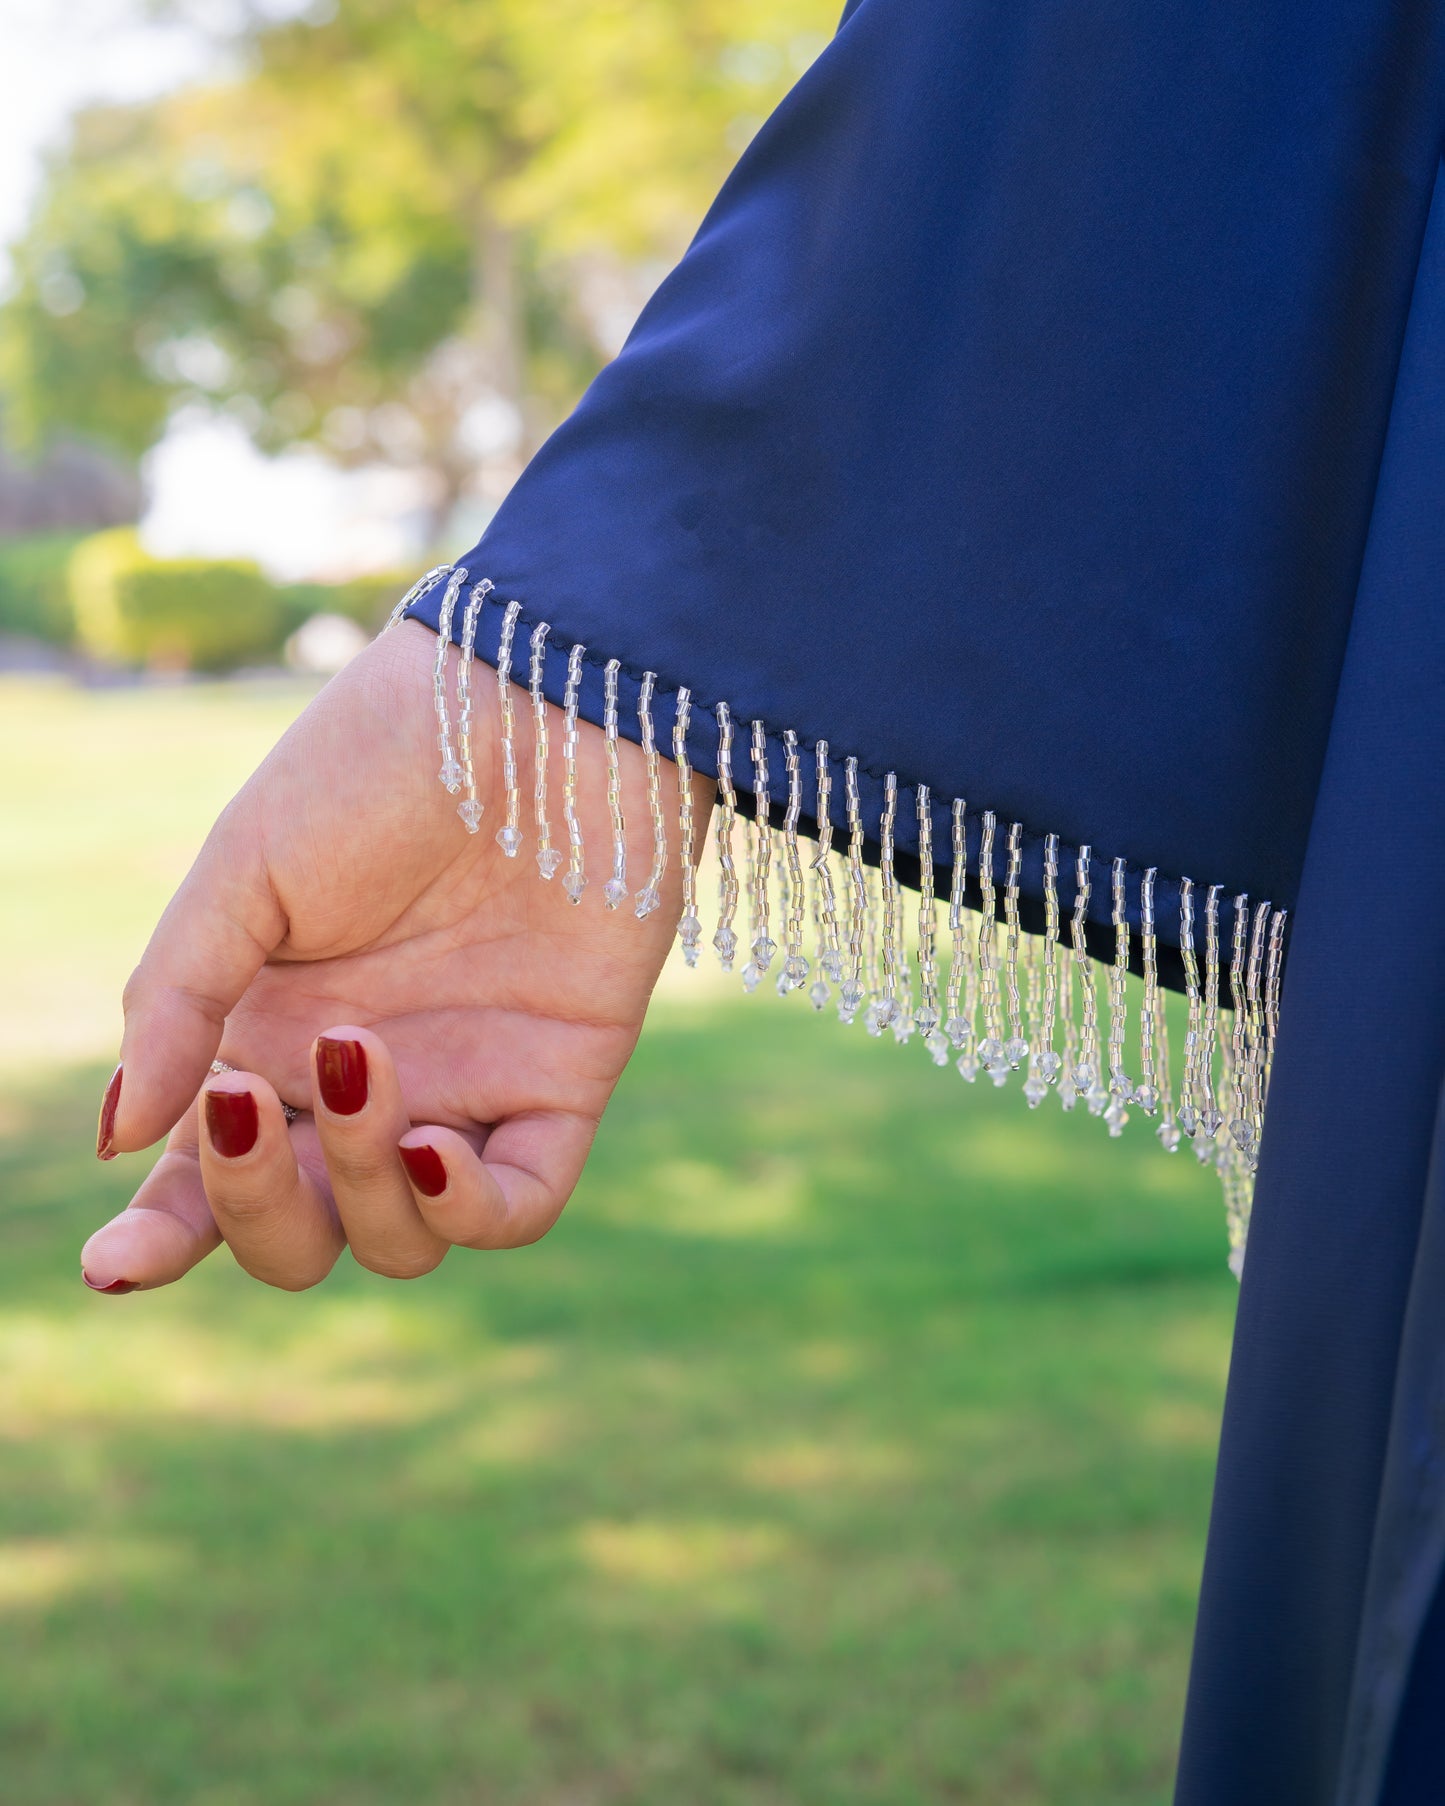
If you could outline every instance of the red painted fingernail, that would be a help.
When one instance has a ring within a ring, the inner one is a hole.
[[[113,1143],[115,1123],[122,1083],[123,1067],[118,1063],[107,1085],[101,1104],[98,1123],[96,1152],[97,1158],[103,1161],[113,1159],[116,1153]]]
[[[323,1103],[332,1114],[354,1115],[366,1105],[368,1093],[368,1075],[365,1051],[360,1042],[322,1037],[317,1041],[316,1058],[317,1081]]]
[[[401,1145],[398,1150],[405,1169],[413,1185],[426,1196],[433,1197],[440,1195],[447,1187],[449,1181],[445,1164],[435,1148],[426,1144],[415,1146]]]
[[[100,1294],[119,1295],[131,1292],[138,1288],[136,1283],[121,1279],[114,1280],[108,1284],[102,1285],[94,1281],[82,1269],[82,1278],[86,1286]]]
[[[250,1152],[258,1136],[258,1113],[255,1098],[249,1091],[217,1090],[205,1092],[205,1112],[208,1137],[215,1152],[227,1159],[239,1158]]]

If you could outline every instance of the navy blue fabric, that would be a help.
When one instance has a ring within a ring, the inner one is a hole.
[[[1293,902],[1368,518],[1445,100],[1438,7],[1258,0],[1162,7],[1153,0],[861,0],[823,55],[764,127],[618,357],[529,466],[466,564],[570,639],[812,741],[1076,843],[1285,904]],[[697,758],[709,770],[712,744],[699,723]]]
[[[1396,1806],[1445,1797],[1439,1734],[1425,1729],[1445,1654],[1433,1600],[1445,1534],[1435,1506],[1445,1435],[1435,1410],[1443,1208],[1426,1175],[1445,1054],[1445,625],[1438,588],[1445,565],[1445,248],[1424,242],[1445,119],[1445,0],[853,0],[835,41],[759,135],[624,349],[526,471],[465,566],[555,628],[545,687],[558,700],[567,642],[588,646],[583,712],[601,719],[600,660],[620,657],[627,733],[643,668],[659,673],[664,738],[677,684],[694,690],[693,760],[714,771],[711,704],[767,722],[777,772],[782,728],[861,759],[871,820],[885,770],[1028,825],[1024,885],[1038,899],[1041,832],[1297,908],[1265,1149],[1241,1305],[1178,1785],[1179,1806]],[[480,648],[494,657],[498,610],[486,611]],[[1178,891],[1164,892],[1159,925],[1172,933]]]
[[[1413,1648],[1438,1580],[1445,1534],[1445,1190],[1429,1169],[1445,1055],[1445,630],[1445,189],[1441,189],[1421,267],[1286,970],[1281,1026],[1236,1332],[1181,1764],[1178,1806],[1375,1806]],[[1445,1723],[1445,1693],[1414,1690],[1401,1736],[1418,1738],[1423,1710]],[[1398,1799],[1445,1801],[1445,1762],[1434,1767],[1434,1793]]]

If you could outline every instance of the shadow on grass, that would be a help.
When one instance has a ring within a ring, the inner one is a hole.
[[[739,1006],[654,1020],[611,1112],[582,1188],[553,1237],[517,1255],[455,1256],[427,1281],[398,1287],[344,1264],[323,1290],[295,1298],[258,1289],[220,1256],[170,1292],[115,1301],[84,1293],[75,1275],[80,1241],[130,1193],[135,1162],[98,1168],[88,1148],[101,1071],[64,1075],[10,1104],[0,1174],[6,1256],[0,1280],[0,1723],[7,1806],[314,1806],[471,1805],[903,1806],[937,1802],[1133,1806],[1167,1799],[1233,1303],[1217,1197],[1203,1174],[1158,1155],[1145,1127],[1118,1144],[1052,1108],[1025,1127],[1018,1094],[968,1093],[953,1074],[786,1011]]]

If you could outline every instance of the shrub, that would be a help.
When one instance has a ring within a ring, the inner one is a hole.
[[[70,586],[79,640],[99,657],[150,666],[219,671],[253,660],[276,657],[288,623],[277,591],[257,565],[240,560],[156,559],[143,550],[134,529],[122,528],[95,534],[76,547],[70,563]]]
[[[75,625],[68,576],[69,559],[83,536],[73,533],[54,532],[28,535],[0,542],[0,632],[32,636],[66,646],[74,639]]]
[[[290,631],[317,614],[339,614],[355,622],[369,633],[374,633],[383,625],[395,603],[415,582],[416,572],[372,574],[333,584],[315,582],[297,583],[283,586],[278,594]]]

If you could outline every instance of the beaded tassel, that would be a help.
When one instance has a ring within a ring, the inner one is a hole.
[[[850,904],[848,935],[848,974],[840,988],[838,1014],[843,1023],[851,1023],[864,998],[863,969],[865,921],[867,916],[868,900],[863,858],[864,834],[859,797],[857,759],[850,756],[845,762],[845,804],[850,836],[847,859],[848,865]]]
[[[438,726],[438,747],[442,757],[438,778],[449,793],[455,795],[461,787],[463,772],[453,752],[450,731],[450,720],[446,688],[447,656],[456,601],[468,575],[466,567],[458,567],[453,571],[447,584],[439,611],[436,654],[433,672],[434,704]]]
[[[1221,886],[1215,885],[1208,888],[1205,904],[1205,939],[1206,955],[1203,1006],[1201,1059],[1199,1063],[1200,1125],[1203,1137],[1214,1138],[1225,1119],[1217,1103],[1213,1074],[1213,1060],[1218,1027],[1220,970],[1219,943],[1219,901]]]
[[[1057,886],[1059,841],[1057,834],[1049,834],[1045,837],[1044,876],[1045,925],[1042,974],[1043,992],[1042,1019],[1035,1048],[1031,1058],[1031,1074],[1045,1086],[1053,1085],[1058,1079],[1064,1062],[1054,1047],[1056,1015],[1058,1000],[1058,976],[1060,911]]]
[[[1005,1082],[1008,1069],[1002,1037],[1001,999],[999,990],[994,855],[995,815],[987,810],[981,817],[982,825],[979,870],[982,903],[978,950],[978,956],[985,1036],[978,1049],[978,1061],[998,1086]]]
[[[1264,1075],[1265,1094],[1267,1099],[1279,1022],[1284,933],[1287,912],[1280,910],[1275,912],[1271,926],[1265,996],[1265,1014],[1266,1036]]]
[[[574,644],[569,655],[564,701],[563,766],[563,811],[569,846],[568,868],[563,880],[564,893],[572,904],[579,904],[587,882],[584,868],[583,838],[577,811],[577,767],[579,744],[578,719],[581,672],[584,649],[581,644]]]
[[[1029,1051],[1028,1041],[1022,1033],[1019,984],[1020,925],[1019,906],[1022,824],[1015,822],[1010,825],[1007,844],[1007,866],[1005,892],[1006,950],[1006,965],[1010,1038],[1004,1049],[1004,1058],[1012,1070],[1017,1070]]]
[[[872,1032],[880,1033],[892,1023],[898,1011],[897,902],[897,886],[894,868],[894,831],[896,816],[896,777],[890,773],[885,778],[884,806],[880,822],[880,862],[882,965],[882,995],[873,1012]]]
[[[505,856],[511,859],[517,855],[523,839],[519,825],[520,799],[515,748],[515,722],[510,675],[515,627],[521,604],[514,600],[507,604],[501,632],[497,668],[497,680],[500,708],[506,820],[495,837]]]
[[[1100,1057],[1097,996],[1087,949],[1086,927],[1088,906],[1091,895],[1091,848],[1086,845],[1079,848],[1076,866],[1076,893],[1072,932],[1076,971],[1081,989],[1083,1017],[1078,1060],[1072,1075],[1074,1087],[1094,1114],[1100,1114],[1107,1096],[1100,1082]]]
[[[817,825],[817,853],[812,863],[817,880],[819,925],[818,932],[818,958],[819,974],[810,990],[810,1000],[816,1009],[822,1009],[829,998],[828,981],[842,983],[843,971],[836,893],[831,859],[832,827],[830,818],[831,776],[827,742],[819,740],[816,747]]]
[[[409,609],[433,590],[441,579],[451,574],[452,566],[440,565],[427,572],[395,605],[380,632],[385,633],[396,627],[404,617]]]
[[[540,623],[533,630],[530,641],[529,688],[532,708],[534,732],[534,815],[538,841],[536,860],[541,878],[550,881],[562,863],[562,854],[552,843],[548,811],[549,712],[543,688],[545,668],[545,643],[549,630],[548,624]]]
[[[652,714],[655,674],[648,670],[643,676],[639,700],[639,724],[646,767],[649,812],[653,835],[653,862],[646,885],[635,896],[635,914],[640,921],[661,905],[661,888],[668,858],[666,823],[662,805],[660,771]]]
[[[607,796],[613,843],[613,872],[603,890],[604,905],[609,909],[616,909],[626,900],[628,892],[626,866],[627,861],[626,832],[622,798],[618,738],[618,675],[621,662],[614,658],[604,666],[604,733],[606,750]]]
[[[770,965],[777,949],[770,933],[770,888],[771,844],[769,778],[764,724],[758,719],[752,722],[752,755],[754,770],[755,818],[750,846],[751,940],[751,959],[743,975],[744,988],[753,991]]]
[[[1230,977],[1232,1012],[1230,1095],[1231,1111],[1228,1127],[1230,1137],[1241,1153],[1247,1153],[1251,1134],[1248,1097],[1246,1093],[1248,1017],[1245,983],[1248,930],[1248,898],[1242,894],[1233,898],[1233,926]]]
[[[959,1073],[970,1080],[976,1075],[974,1015],[977,987],[974,965],[974,946],[967,927],[964,903],[967,871],[966,806],[963,798],[953,800],[951,815],[953,861],[951,875],[949,909],[951,956],[946,998],[944,1031],[957,1055]]]
[[[1140,922],[1144,989],[1140,1015],[1140,1058],[1141,1080],[1134,1093],[1134,1101],[1147,1115],[1154,1116],[1160,1102],[1155,1063],[1155,1024],[1158,1011],[1158,992],[1157,944],[1155,920],[1155,888],[1157,869],[1150,866],[1143,874],[1140,891]]]
[[[719,924],[713,938],[713,944],[723,970],[732,971],[737,948],[737,936],[733,926],[740,895],[734,852],[734,827],[736,819],[736,799],[732,771],[733,734],[730,714],[726,703],[719,703],[715,710],[718,729],[718,748],[719,816],[717,842],[719,865]]]
[[[680,687],[677,696],[673,740],[673,750],[678,782],[683,910],[677,930],[685,962],[690,968],[697,965],[703,926],[697,914],[696,877],[694,858],[694,807],[692,789],[692,775],[686,744],[691,708],[691,692],[685,687]]]
[[[458,814],[469,833],[477,833],[483,809],[478,797],[472,743],[473,700],[471,682],[477,627],[483,602],[494,586],[484,578],[474,586],[465,608],[456,683],[458,716],[457,736],[465,795],[458,807]]]
[[[1114,858],[1111,869],[1111,917],[1115,935],[1115,955],[1110,974],[1108,1071],[1110,1100],[1103,1112],[1111,1136],[1118,1137],[1127,1119],[1125,1104],[1132,1098],[1133,1088],[1124,1069],[1125,1045],[1127,1034],[1127,987],[1130,935],[1126,904],[1126,866],[1123,858]]]
[[[788,902],[784,912],[785,959],[778,980],[778,990],[785,994],[802,986],[810,968],[803,951],[803,938],[806,915],[806,899],[798,836],[801,807],[801,777],[797,735],[790,729],[784,733],[785,760],[788,789],[788,798],[783,829],[784,849],[788,889]]]
[[[936,939],[937,919],[932,841],[932,808],[929,787],[919,784],[916,794],[919,847],[920,885],[918,928],[920,1004],[914,1024],[924,1038],[924,1045],[936,1065],[946,1065],[949,1057],[949,1042],[941,1027]]]
[[[1249,1019],[1249,1067],[1246,1086],[1249,1109],[1250,1136],[1248,1146],[1241,1149],[1253,1166],[1257,1164],[1259,1142],[1263,1113],[1263,1079],[1265,1024],[1265,1005],[1262,987],[1265,943],[1272,907],[1267,901],[1256,905],[1246,978],[1246,988]]]
[[[1193,888],[1191,880],[1183,878],[1180,889],[1180,949],[1184,964],[1188,1007],[1180,1107],[1178,1114],[1179,1124],[1185,1135],[1192,1137],[1199,1131],[1200,1118],[1197,1100],[1197,1078],[1201,1021],[1201,1004],[1199,978],[1194,936]]]

